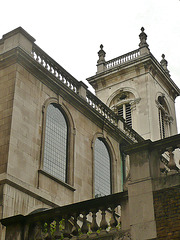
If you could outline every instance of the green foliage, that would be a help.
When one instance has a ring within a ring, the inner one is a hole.
[[[56,239],[55,238],[55,236],[54,236],[57,230],[56,228],[57,226],[55,219],[51,224],[50,222],[50,227],[49,231],[52,238],[52,240]],[[64,222],[65,224],[65,219],[62,219],[59,223],[59,231],[61,232],[63,231],[65,227]],[[48,224],[46,223],[45,222],[43,231],[44,235],[48,234]],[[64,238],[63,233],[61,233],[61,235],[59,239],[57,240],[63,240]]]
[[[55,235],[58,230],[56,229],[57,227],[56,221],[52,221],[54,222],[50,223],[50,228],[48,228],[48,224],[46,222],[44,225],[43,231],[44,235],[48,235],[46,234],[50,233],[52,240],[55,240]],[[59,223],[59,231],[61,234],[60,233],[60,238],[57,240],[62,240],[64,239],[63,232],[64,228],[65,230],[65,219],[62,219]],[[92,230],[90,228],[90,223],[88,223],[88,227],[89,231],[87,233],[88,237],[91,233],[92,235]],[[121,229],[121,223],[120,221],[116,227],[117,230]],[[81,236],[82,234],[81,228],[79,228],[78,231],[78,235]],[[109,231],[113,228],[110,225],[109,224],[106,230]],[[95,232],[99,234],[102,230],[100,227],[99,229]]]

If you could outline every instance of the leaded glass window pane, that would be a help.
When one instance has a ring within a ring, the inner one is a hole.
[[[96,139],[95,143],[94,154],[94,175],[95,193],[95,197],[98,197],[111,194],[111,171],[110,156],[107,148],[103,141],[100,139]]]
[[[67,160],[67,124],[64,116],[60,110],[54,104],[50,104],[47,108],[46,119],[45,137],[44,156],[43,169],[55,177],[56,177],[65,182],[66,182]]]

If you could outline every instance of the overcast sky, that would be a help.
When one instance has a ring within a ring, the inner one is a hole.
[[[20,26],[36,39],[36,44],[40,47],[56,61],[61,65],[77,79],[87,82],[84,80],[96,73],[97,53],[99,49],[99,45],[102,43],[106,52],[106,60],[108,60],[134,50],[138,48],[140,29],[143,26],[148,37],[147,41],[152,54],[160,61],[163,52],[168,63],[168,67],[170,71],[171,77],[180,89],[180,0],[53,0],[49,1],[43,0],[33,0],[29,1],[21,0],[8,0],[1,2],[0,26],[0,38],[6,33]],[[178,128],[180,133],[180,96],[176,100],[176,105]]]

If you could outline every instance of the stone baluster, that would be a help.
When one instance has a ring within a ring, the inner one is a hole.
[[[43,67],[44,65],[44,60],[43,56],[41,56],[41,61],[40,63]]]
[[[83,214],[83,223],[81,228],[81,232],[84,234],[86,234],[89,230],[87,222],[87,216],[86,218],[87,214],[86,212],[81,213]]]
[[[72,84],[72,91],[76,92],[77,94],[77,85],[73,83]],[[86,98],[85,99],[86,101]]]
[[[88,104],[91,105],[91,100],[89,96],[88,99]]]
[[[72,88],[72,83],[68,78],[68,86],[71,90]]]
[[[49,70],[47,69],[49,69],[49,64],[46,58],[45,63],[45,69]]]
[[[50,220],[48,220],[47,223],[47,233],[45,235],[45,239],[47,240],[51,240],[51,225],[52,221]]]
[[[26,223],[28,224],[25,224],[24,229],[24,234],[23,232],[24,237],[23,235],[24,238],[22,239],[27,240],[29,239],[29,235],[28,237],[29,233],[30,223]]]
[[[71,89],[72,91],[74,87],[73,81],[70,81]]]
[[[103,106],[102,109],[102,114],[105,118],[105,110]]]
[[[167,149],[167,150],[169,154],[170,159],[168,165],[167,165],[170,170],[177,170],[176,163],[175,165],[173,150],[175,150],[171,147]]]
[[[102,218],[100,224],[100,228],[104,230],[106,230],[108,228],[108,224],[106,220],[106,213],[105,209],[102,209],[102,214],[101,212]]]
[[[56,225],[56,229],[53,236],[54,236],[55,239],[61,239],[62,235],[62,231],[60,229],[60,219],[59,218],[55,218]]]
[[[62,80],[62,76],[59,70],[57,73],[59,75],[57,76],[60,81]]]
[[[96,214],[97,210],[94,209],[92,212],[92,219],[91,228],[92,232],[96,232],[99,228],[99,227],[96,221]]]
[[[72,235],[74,236],[78,236],[80,227],[79,226],[77,223],[77,214],[76,213],[73,215],[74,219],[74,224],[72,230]]]
[[[54,68],[53,64],[50,64],[50,71],[53,75],[54,69]]]
[[[62,81],[65,85],[66,80],[63,74],[62,76]]]
[[[39,55],[37,53],[36,57],[36,61],[39,62]]]
[[[54,67],[54,72],[53,74],[56,78],[57,74],[57,69],[58,68]]]
[[[104,108],[103,107],[104,113],[104,117],[107,118],[107,110]]]
[[[112,205],[111,210],[112,210],[110,224],[111,227],[114,228],[116,227],[118,223],[115,215],[115,207],[113,206]]]
[[[65,78],[65,85],[69,87],[69,82],[66,76]]]
[[[98,111],[98,104],[95,100],[94,102],[95,106],[95,110]]]
[[[33,230],[33,236],[32,237],[37,240],[42,240],[44,237],[43,230],[44,222],[37,222],[35,225],[34,229]],[[30,232],[29,234],[31,234]]]
[[[67,215],[64,216],[65,221],[64,232],[63,230],[63,235],[65,238],[69,238],[71,233],[70,225],[69,220],[69,216]]]
[[[34,48],[31,53],[32,56],[35,60],[35,53]]]

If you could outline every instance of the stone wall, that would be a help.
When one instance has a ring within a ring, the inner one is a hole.
[[[180,239],[180,186],[176,186],[178,187],[174,187],[168,188],[153,192],[154,204],[155,214],[157,233],[157,239],[159,240],[163,239],[170,240],[176,240]]]
[[[14,89],[16,73],[16,64],[12,65],[7,68],[0,71],[0,160],[1,158],[0,165],[0,173],[2,173],[6,171],[7,167],[8,151],[9,147],[10,131],[12,114],[13,101],[14,93]]]

